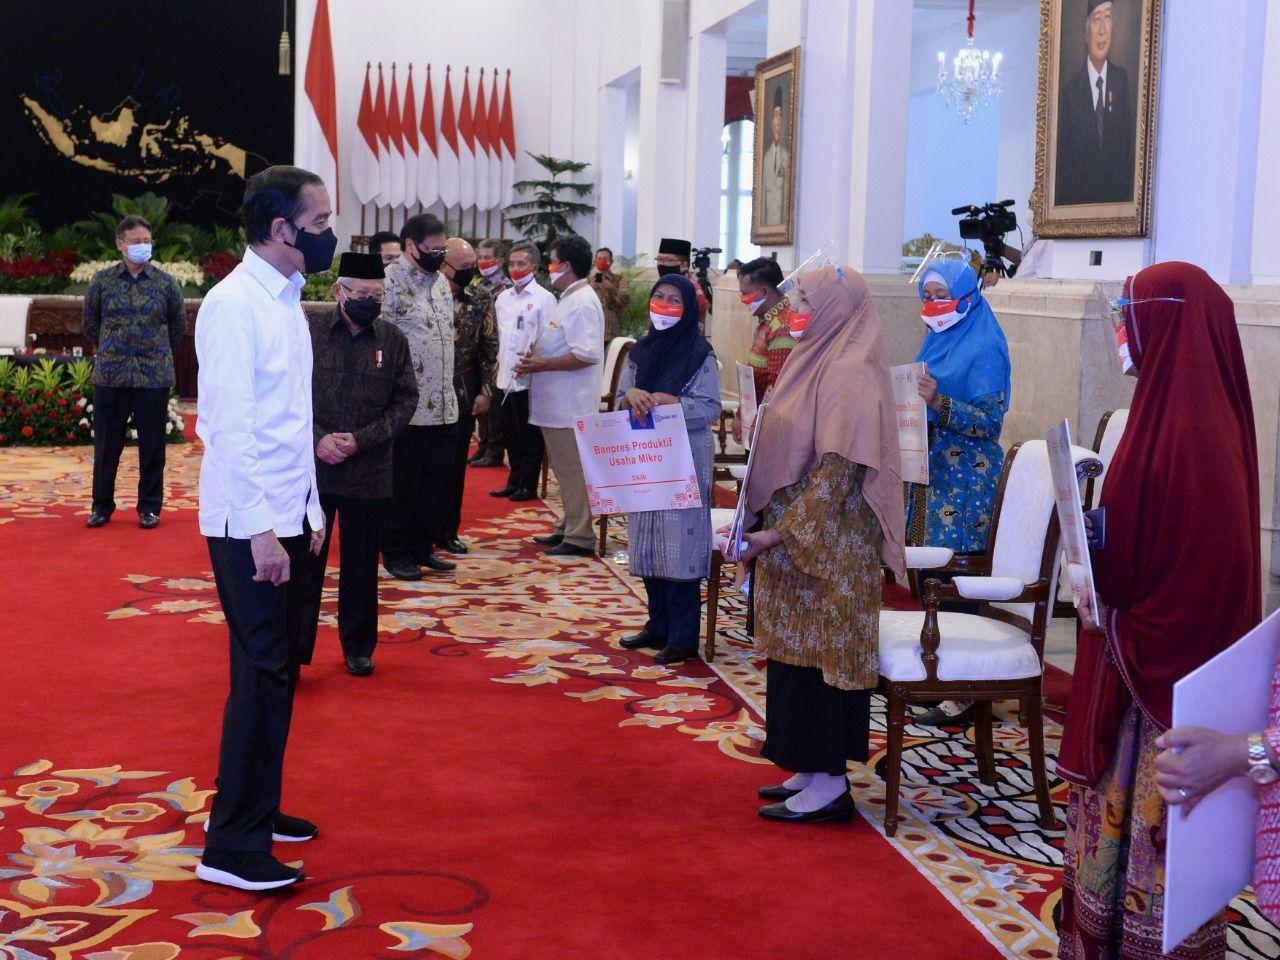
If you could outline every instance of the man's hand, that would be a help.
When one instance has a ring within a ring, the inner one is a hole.
[[[482,393],[475,398],[471,412],[472,417],[478,417],[483,415],[489,411],[491,407],[491,398],[487,395]]]
[[[917,391],[928,407],[936,412],[941,409],[941,395],[939,394],[937,381],[926,372],[919,379],[917,383]]]
[[[347,458],[348,454],[346,454],[334,434],[327,434],[317,443],[315,453],[317,458],[326,464],[335,465],[340,463]]]
[[[280,543],[273,529],[251,536],[251,553],[255,566],[254,582],[270,583],[277,586],[287,583],[290,577],[290,562],[288,554]]]
[[[353,433],[343,432],[331,434],[343,455],[348,458],[356,453],[359,448]]]
[[[518,377],[543,372],[547,369],[547,358],[541,356],[533,352],[518,361],[514,369],[514,374]]]
[[[323,527],[322,529],[312,531],[310,535],[309,544],[310,551],[314,556],[319,556],[322,550],[325,538],[325,531]]]

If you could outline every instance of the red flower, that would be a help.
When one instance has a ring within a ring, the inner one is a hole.
[[[30,438],[34,432],[33,426],[27,425],[21,428],[21,432],[22,436]]]
[[[74,441],[76,438],[74,433],[67,433],[65,438],[69,441]]]
[[[23,407],[21,411],[21,415],[25,418],[29,418],[32,412],[30,408]]]
[[[53,393],[47,391],[43,393],[43,399],[48,400],[53,400]]]
[[[57,399],[58,406],[64,408],[68,406],[68,399],[61,397]]]

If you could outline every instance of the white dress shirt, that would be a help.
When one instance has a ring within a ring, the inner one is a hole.
[[[240,264],[205,296],[197,317],[195,343],[199,363],[197,433],[205,446],[200,475],[199,527],[204,536],[244,539],[271,529],[280,537],[302,535],[304,513],[313,531],[324,527],[316,482],[312,410],[312,348],[308,324],[300,304],[304,279],[298,272],[287,278],[249,248]]]
[[[538,355],[550,358],[571,354],[590,365],[574,370],[543,371],[533,374],[530,389],[530,424],[551,428],[570,428],[577,418],[599,412],[604,322],[603,308],[595,291],[584,278],[564,291],[551,317],[542,325],[535,350]]]
[[[512,285],[501,292],[494,301],[499,342],[497,387],[506,392],[520,392],[528,389],[528,378],[519,379],[514,376],[513,369],[517,361],[537,340],[542,326],[552,317],[557,305],[554,295],[531,278],[521,290]]]
[[[1091,58],[1086,58],[1092,106],[1096,112],[1100,100],[1105,106],[1105,99],[1107,92],[1107,74],[1109,61],[1104,61],[1102,71],[1097,71]],[[1098,91],[1098,79],[1102,79],[1102,90]]]

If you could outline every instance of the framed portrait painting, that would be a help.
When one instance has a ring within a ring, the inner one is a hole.
[[[1040,58],[1037,121],[1036,185],[1032,201],[1036,235],[1043,237],[1145,236],[1149,232],[1159,56],[1161,0],[1041,0]]]
[[[794,208],[800,53],[799,47],[756,64],[754,107],[756,116],[754,154],[752,221],[751,240],[756,245],[790,245],[794,239]]]

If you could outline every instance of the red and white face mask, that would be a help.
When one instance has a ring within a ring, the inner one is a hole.
[[[501,267],[501,261],[496,259],[487,259],[477,261],[477,267],[482,276],[487,277],[493,276]]]
[[[595,266],[598,272],[607,273],[611,267],[612,261],[605,257],[598,257],[595,261]]]
[[[970,297],[963,297],[955,300],[939,301],[926,301],[922,307],[921,318],[935,333],[941,334],[963,320],[971,307]]]
[[[529,269],[525,270],[518,270],[514,269],[510,271],[509,276],[517,288],[523,288],[533,276],[533,270]]]
[[[803,337],[813,316],[811,312],[801,312],[796,310],[792,310],[789,315],[790,334],[793,339],[798,341]]]
[[[748,309],[753,316],[763,307],[765,300],[765,296],[761,295],[753,299],[752,294],[740,294],[740,300]]]
[[[681,305],[655,299],[651,299],[649,309],[651,322],[656,330],[665,331],[675,326],[683,318],[683,306]]]

